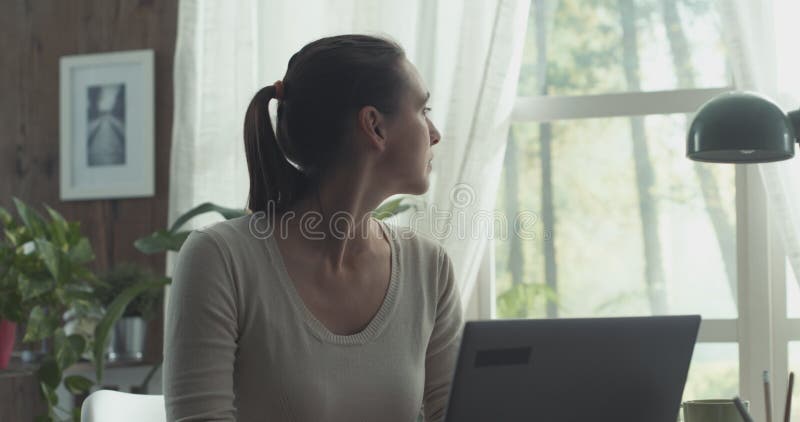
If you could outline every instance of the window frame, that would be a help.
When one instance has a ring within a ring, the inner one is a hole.
[[[786,301],[786,256],[774,223],[769,217],[767,198],[758,166],[735,164],[738,304],[736,319],[708,319],[701,322],[697,343],[737,343],[739,351],[739,377],[740,395],[751,401],[751,412],[756,415],[764,415],[765,409],[761,371],[768,370],[772,374],[788,374],[788,346],[790,341],[800,341],[800,319],[787,318]],[[693,113],[704,103],[719,94],[734,90],[730,87],[696,89],[615,93],[598,95],[517,97],[512,113],[511,123],[556,121],[576,119],[625,117],[682,113]],[[482,257],[475,289],[466,307],[466,319],[496,319],[496,308],[494,240],[490,239]],[[772,376],[772,415],[780,415],[784,412],[781,406],[786,389],[784,376]]]

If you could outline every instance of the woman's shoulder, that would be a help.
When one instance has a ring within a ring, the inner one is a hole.
[[[202,233],[208,235],[218,243],[229,245],[233,245],[255,241],[263,240],[266,235],[260,227],[258,217],[255,213],[242,216],[213,223],[212,223],[196,229],[192,232]]]
[[[391,239],[400,250],[401,259],[407,264],[417,267],[423,267],[438,271],[438,269],[447,258],[447,255],[441,242],[429,234],[412,227],[397,224],[390,222],[384,221],[385,226],[388,228]]]
[[[236,257],[247,257],[251,251],[259,249],[264,246],[264,233],[258,231],[257,227],[252,227],[252,214],[231,219],[213,223],[194,229],[188,235],[179,251],[179,255],[190,255],[213,256],[217,259],[221,259],[225,261],[239,261]]]
[[[454,274],[452,261],[441,242],[435,237],[423,231],[411,227],[386,223],[394,240],[399,247],[400,265],[407,274],[411,275],[410,279],[423,288],[413,290],[423,295],[415,300],[416,304],[427,303],[430,309],[435,309],[443,292],[449,291],[454,283]]]
[[[268,249],[269,242],[265,240],[264,234],[251,227],[251,215],[239,217],[206,225],[191,231],[180,248],[175,266],[203,268],[216,271],[218,276],[224,275],[237,283],[245,283],[251,275],[257,274],[261,276],[274,275],[275,269],[272,256]]]

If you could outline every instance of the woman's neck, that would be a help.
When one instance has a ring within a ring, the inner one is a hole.
[[[278,217],[278,233],[285,236],[292,245],[304,249],[313,257],[324,260],[334,269],[343,268],[347,263],[356,261],[366,253],[374,253],[376,249],[384,246],[381,242],[385,242],[380,228],[371,213],[383,200],[383,195],[372,192],[366,178],[348,177],[343,175],[336,178],[328,179],[327,183],[320,185]]]

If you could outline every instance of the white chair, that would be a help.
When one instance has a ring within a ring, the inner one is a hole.
[[[81,422],[166,422],[166,415],[163,395],[145,395],[133,394],[109,390],[98,390],[87,397],[83,403],[81,413]]]

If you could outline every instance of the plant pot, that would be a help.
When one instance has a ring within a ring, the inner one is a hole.
[[[14,347],[16,335],[16,324],[7,320],[0,320],[0,369],[6,369],[9,363],[12,351]]]
[[[107,355],[109,361],[124,360],[140,360],[143,358],[147,328],[147,323],[142,317],[123,317],[118,320],[111,334],[111,338]]]

